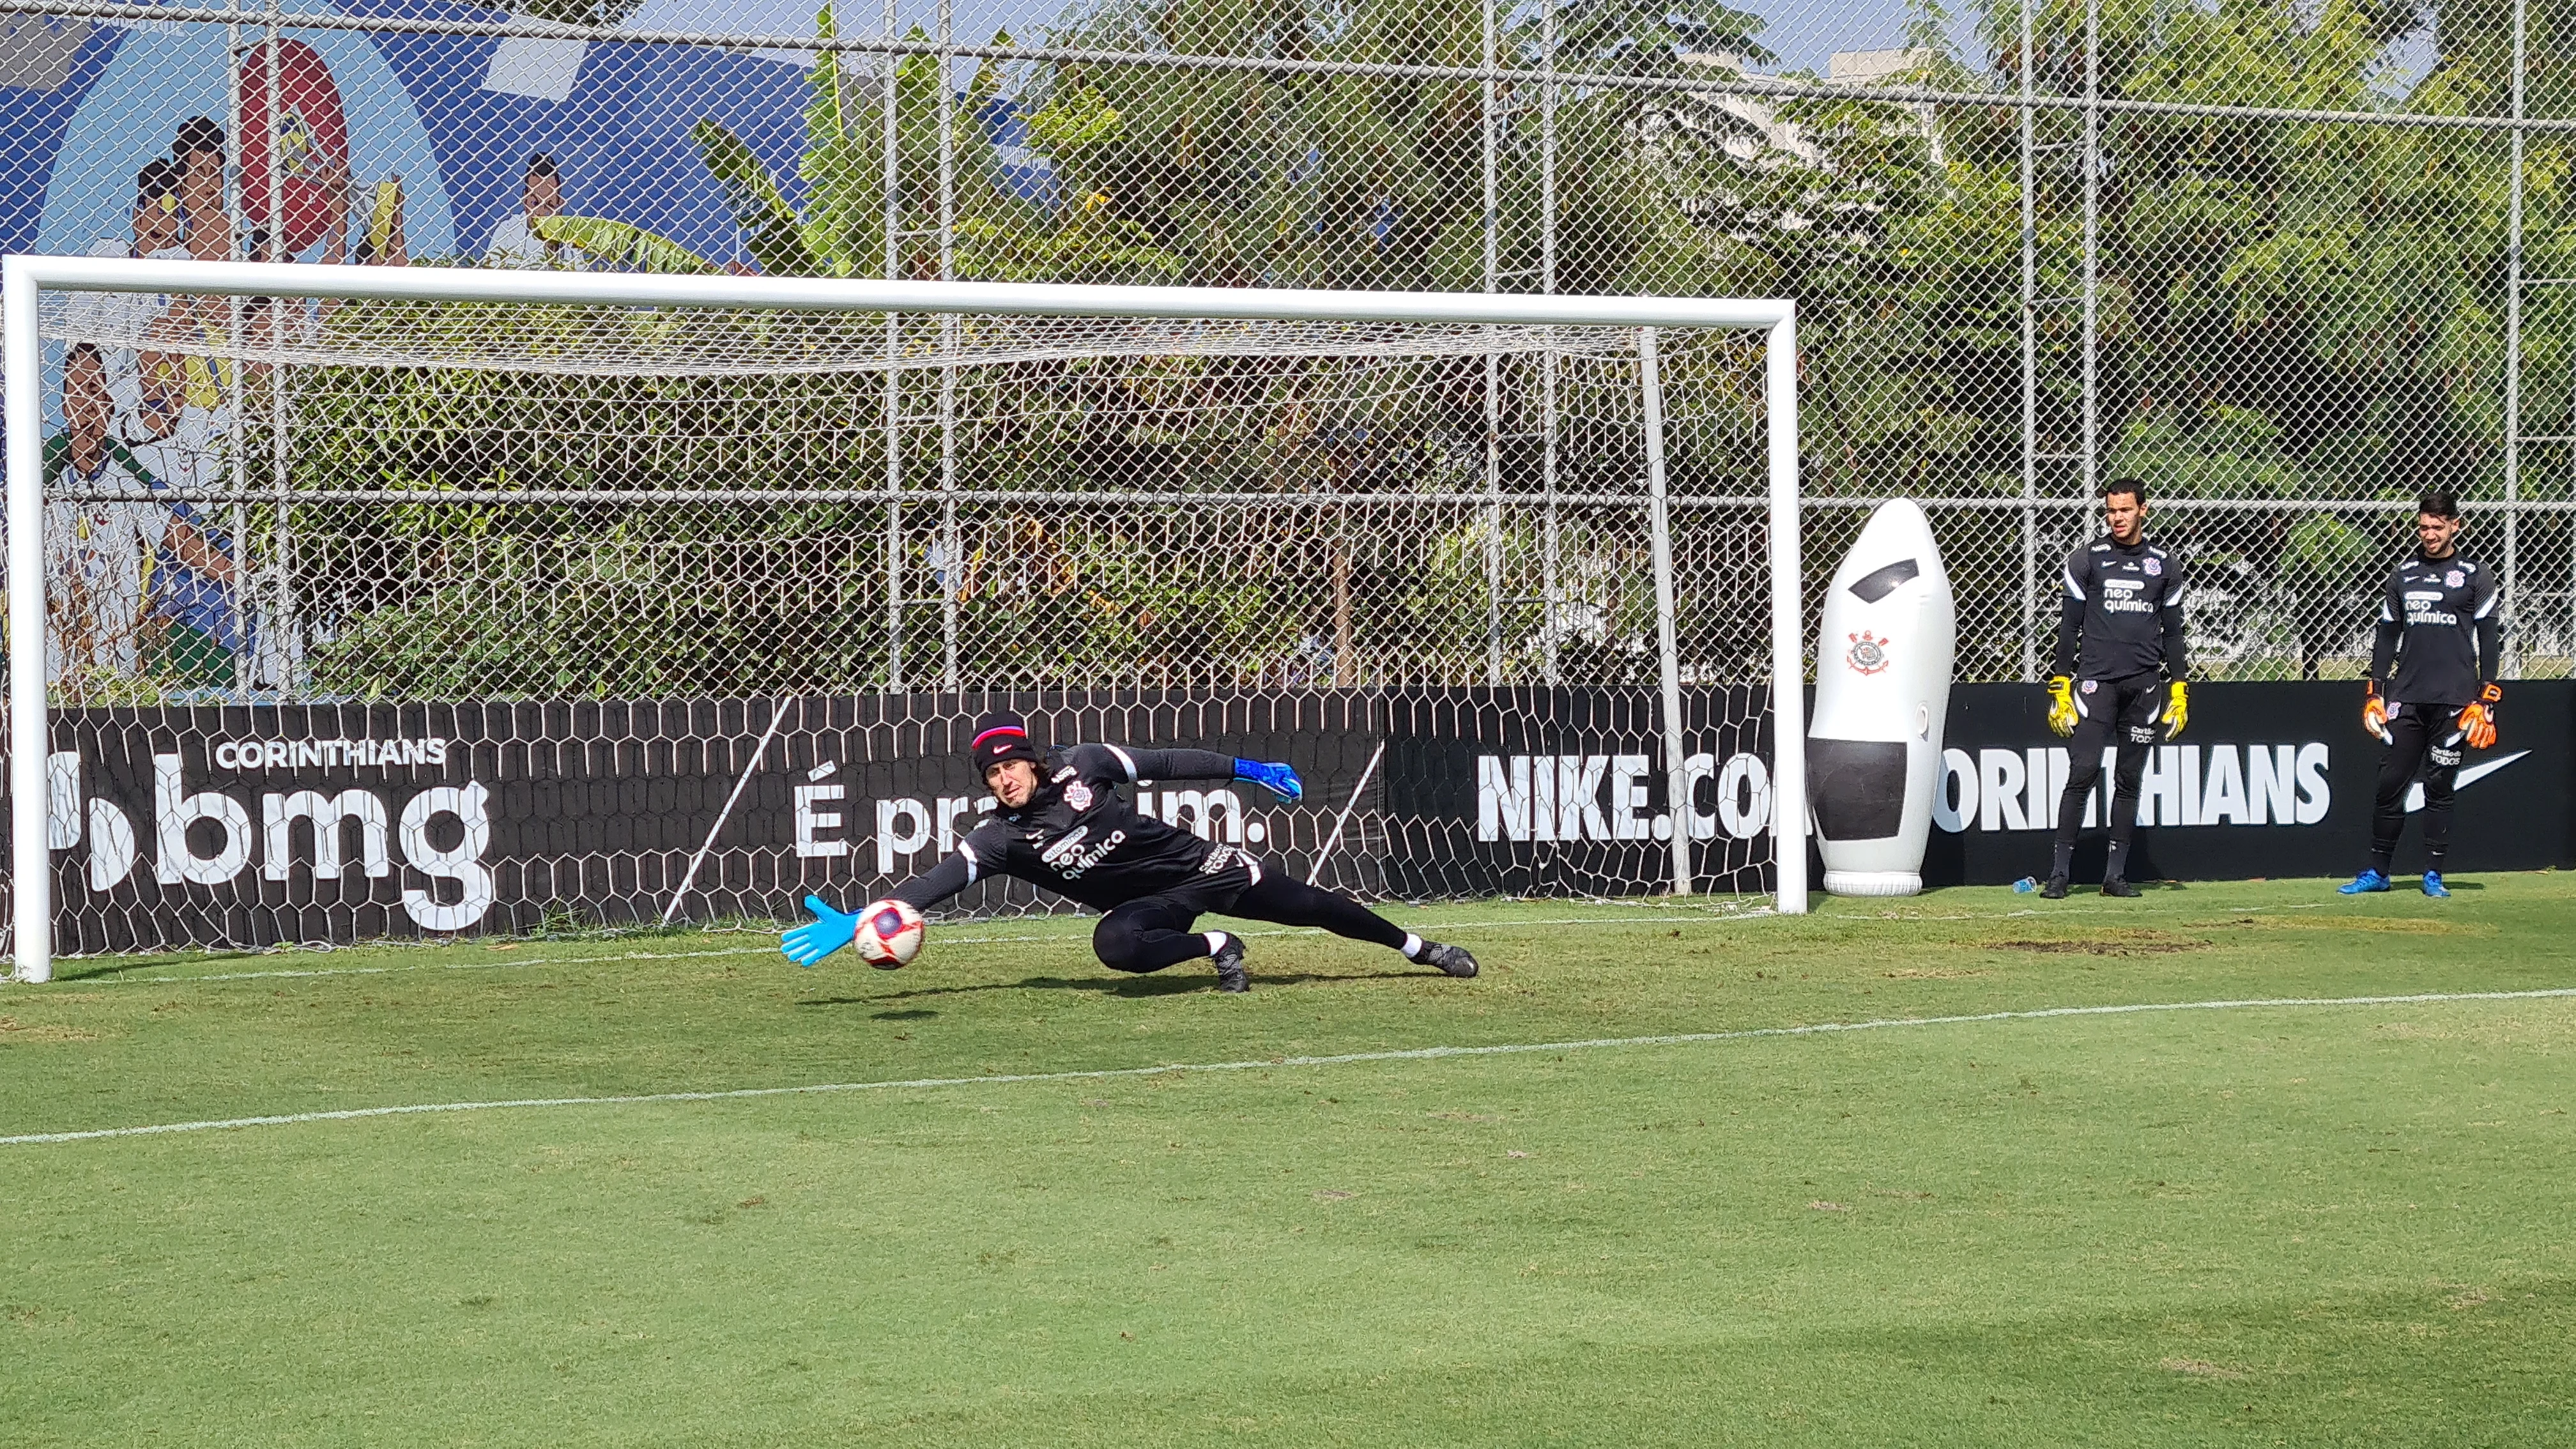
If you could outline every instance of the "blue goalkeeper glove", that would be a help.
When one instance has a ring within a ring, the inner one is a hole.
[[[1285,763],[1267,763],[1237,758],[1234,762],[1234,778],[1238,781],[1257,783],[1290,803],[1300,801],[1303,793],[1302,783],[1292,767]]]
[[[852,944],[862,919],[859,915],[844,913],[834,909],[817,896],[808,895],[804,903],[817,919],[782,932],[781,952],[802,967],[811,968],[833,953]]]

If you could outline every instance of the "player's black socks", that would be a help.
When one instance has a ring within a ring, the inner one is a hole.
[[[2063,878],[2071,876],[2071,864],[2074,847],[2074,841],[2062,837],[2055,842],[2052,867],[2049,874],[2051,878]]]
[[[2370,868],[2384,876],[2390,873],[2397,844],[2394,839],[2374,839],[2370,855]]]
[[[2109,845],[2104,880],[2126,880],[2125,864],[2130,845],[2130,841],[2114,838]]]

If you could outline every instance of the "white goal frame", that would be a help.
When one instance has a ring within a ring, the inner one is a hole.
[[[6,399],[11,823],[15,977],[28,983],[50,980],[52,877],[48,842],[48,728],[43,550],[41,359],[38,300],[42,291],[141,292],[247,296],[820,311],[1644,328],[1646,485],[1656,587],[1666,765],[1680,801],[1686,789],[1664,455],[1653,336],[1656,329],[1760,331],[1765,339],[1773,728],[1772,815],[1778,911],[1806,911],[1808,818],[1803,751],[1805,733],[1795,303],[1776,300],[1069,285],[364,267],[12,255],[0,263],[0,383]],[[1673,830],[1675,893],[1690,891],[1689,830]]]

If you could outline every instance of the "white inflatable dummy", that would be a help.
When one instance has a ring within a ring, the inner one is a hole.
[[[1854,896],[1895,896],[1917,894],[1935,792],[1941,785],[1943,729],[1954,664],[1955,616],[1953,594],[1925,515],[1911,500],[1895,499],[1878,507],[1835,575],[1822,609],[1814,705],[1808,743],[1808,788],[1827,893]]]

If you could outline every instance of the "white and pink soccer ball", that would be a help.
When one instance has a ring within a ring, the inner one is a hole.
[[[922,949],[926,928],[921,912],[907,903],[893,898],[873,902],[863,910],[854,945],[862,960],[881,970],[897,969],[913,961]]]

